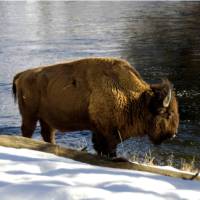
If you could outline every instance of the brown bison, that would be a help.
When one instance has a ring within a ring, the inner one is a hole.
[[[114,58],[88,58],[84,59],[42,67],[27,70],[16,75],[13,81],[13,94],[18,100],[19,108],[22,118],[22,125],[21,127],[23,136],[28,137],[32,137],[38,119],[41,126],[41,135],[46,142],[54,143],[56,130],[62,131],[91,130],[93,133],[92,139],[95,149],[98,153],[114,155],[117,144],[120,142],[120,137],[124,140],[131,137],[148,135],[151,141],[155,144],[159,144],[166,139],[175,136],[179,122],[179,118],[177,101],[171,83],[167,80],[162,81],[160,84],[150,85],[143,81],[139,73],[127,62],[123,60]]]

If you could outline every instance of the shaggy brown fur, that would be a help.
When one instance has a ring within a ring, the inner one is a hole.
[[[13,91],[15,98],[17,95],[20,112],[22,117],[22,134],[26,137],[32,137],[37,121],[40,120],[41,130],[41,135],[46,142],[55,143],[54,135],[56,130],[64,131],[85,130],[89,130],[93,131],[93,139],[94,147],[98,153],[111,154],[115,152],[116,145],[120,142],[118,133],[120,133],[123,140],[133,136],[144,136],[146,133],[155,144],[161,143],[164,139],[174,136],[176,134],[179,122],[178,108],[176,99],[174,93],[168,107],[163,107],[163,101],[167,95],[171,85],[169,81],[164,81],[160,84],[151,86],[144,81],[136,70],[127,62],[121,59],[109,58],[87,58],[84,59],[37,68],[28,70],[16,75],[13,81]]]

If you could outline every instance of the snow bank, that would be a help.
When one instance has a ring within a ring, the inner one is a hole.
[[[200,181],[189,181],[142,172],[108,168],[98,167],[55,156],[51,154],[24,149],[19,149],[0,147],[0,200],[37,200],[56,200],[91,199],[95,200],[106,199],[113,200],[122,199],[132,199],[146,199],[150,200],[165,199],[173,200],[182,199],[200,200]]]

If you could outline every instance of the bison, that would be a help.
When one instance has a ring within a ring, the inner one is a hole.
[[[176,135],[179,123],[178,105],[172,85],[167,79],[158,84],[149,84],[144,81],[136,70],[127,61],[116,58],[86,58],[78,60],[30,69],[20,73],[15,76],[13,82],[13,92],[15,99],[18,99],[19,108],[22,119],[22,136],[31,138],[38,120],[41,126],[41,134],[45,142],[55,143],[55,134],[56,130],[62,131],[89,130],[93,131],[92,140],[94,147],[98,154],[102,154],[114,156],[117,144],[120,142],[120,138],[124,140],[131,137],[148,135],[151,141],[155,144],[159,144],[164,140],[172,137]]]

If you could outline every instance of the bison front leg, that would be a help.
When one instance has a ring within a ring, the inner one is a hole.
[[[95,133],[97,132],[93,133],[92,138],[93,146],[96,151],[98,155],[102,155],[106,156],[110,158],[112,157],[116,157],[116,149],[117,143],[113,140],[110,138],[108,138],[99,133]]]
[[[55,129],[54,129],[47,124],[46,122],[41,119],[40,120],[41,130],[41,134],[43,138],[44,141],[50,143],[55,144]]]

